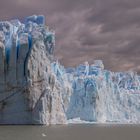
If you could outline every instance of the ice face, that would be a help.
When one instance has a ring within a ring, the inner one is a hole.
[[[77,70],[76,72],[72,72],[71,74],[73,78],[70,82],[72,82],[72,86],[73,92],[71,95],[69,106],[67,111],[67,115],[68,119],[80,118],[82,120],[93,122],[93,121],[98,122],[108,122],[129,123],[138,123],[140,120],[140,107],[139,103],[140,97],[140,81],[139,77],[136,73],[130,72],[121,72],[115,73],[110,71],[104,70],[104,68],[103,64],[101,60],[96,60],[95,63],[89,66],[89,73],[87,76],[87,63],[84,64],[86,65],[80,65]]]
[[[70,87],[71,91],[70,95],[65,95],[65,101],[67,98],[67,102],[66,115],[68,120],[74,120],[79,117],[82,121],[93,122],[99,122],[104,123],[108,122],[121,123],[140,123],[140,107],[139,103],[140,99],[140,80],[139,76],[135,73],[130,71],[126,72],[116,72],[116,73],[106,70],[104,70],[104,66],[101,60],[95,60],[93,64],[89,66],[88,61],[80,65],[76,68],[61,68],[62,66],[57,62],[52,68],[57,77],[61,84],[66,81],[67,85]]]
[[[0,22],[0,124],[41,124],[64,123],[66,122],[65,115],[63,112],[61,100],[60,90],[62,90],[61,86],[56,89],[55,81],[55,77],[53,73],[51,73],[51,65],[54,43],[55,45],[54,38],[55,33],[48,28],[43,22],[45,20],[43,16],[35,16],[35,18],[29,18],[25,23],[21,23],[19,20],[5,21]],[[59,110],[60,114],[57,113]]]
[[[55,43],[55,33],[46,26],[44,16],[38,16],[34,15],[26,18],[25,23],[22,23],[18,20],[0,22],[0,108],[2,112],[0,110],[0,123],[18,124],[19,123],[23,124],[27,123],[40,124],[59,124],[72,122],[72,120],[80,120],[83,122],[100,122],[104,123],[108,122],[127,123],[140,123],[140,76],[131,71],[125,72],[113,72],[104,69],[103,61],[99,60],[94,60],[93,65],[86,62],[74,68],[66,68],[59,63],[59,61],[54,61],[53,54]],[[5,106],[4,106],[2,101],[7,97],[14,97],[4,102]],[[18,91],[19,87],[25,89],[22,91]],[[7,113],[12,112],[10,116]],[[11,104],[8,106],[9,100]],[[16,113],[12,113],[16,110]],[[16,95],[15,97],[11,95]]]

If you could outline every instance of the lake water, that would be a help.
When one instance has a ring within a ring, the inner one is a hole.
[[[88,125],[90,124],[78,124],[76,125],[66,125],[46,126],[0,126],[0,140],[140,140],[140,125],[100,125],[94,124]]]

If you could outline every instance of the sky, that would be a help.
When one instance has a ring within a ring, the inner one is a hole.
[[[46,23],[51,29],[55,30],[56,34],[56,38],[55,57],[58,58],[61,63],[66,66],[75,66],[88,60],[91,64],[96,59],[102,59],[106,69],[113,71],[123,71],[132,70],[136,71],[140,74],[140,0],[0,0],[0,20],[7,20],[11,19],[18,18],[22,20],[24,17],[29,16],[34,14],[38,14],[45,15],[46,19]]]

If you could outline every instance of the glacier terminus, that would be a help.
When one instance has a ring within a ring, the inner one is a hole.
[[[86,123],[140,123],[140,76],[136,73],[131,71],[121,72],[113,72],[104,69],[103,61],[99,60],[95,60],[93,64],[86,62],[74,68],[66,68],[59,63],[56,59],[55,61],[53,54],[55,47],[55,32],[45,25],[45,17],[42,15],[35,15],[25,18],[24,23],[18,20],[4,21],[0,21],[0,124],[58,124],[79,123],[77,122]]]

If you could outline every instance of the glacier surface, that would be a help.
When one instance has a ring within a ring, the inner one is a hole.
[[[55,32],[49,29],[49,27],[45,25],[45,17],[41,15],[38,16],[34,15],[26,18],[23,24],[19,20],[3,21],[0,22],[0,124],[52,124],[83,123],[140,123],[140,76],[131,71],[123,72],[113,72],[104,69],[103,61],[99,60],[95,60],[93,64],[91,65],[87,62],[78,66],[75,68],[66,68],[54,59],[53,55],[55,44]]]

